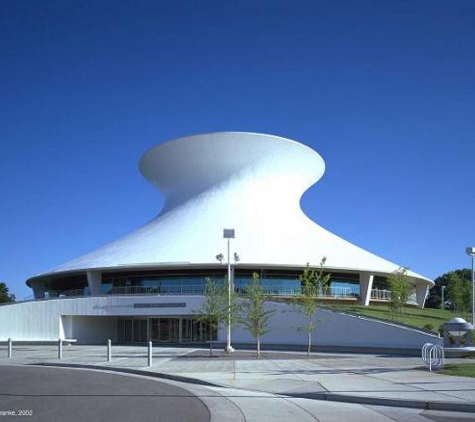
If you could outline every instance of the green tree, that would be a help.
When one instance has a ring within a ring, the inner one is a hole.
[[[238,322],[240,313],[240,306],[237,300],[237,295],[233,288],[231,291],[230,305],[229,307],[228,286],[228,278],[226,277],[223,283],[217,282],[209,278],[205,278],[205,288],[204,301],[199,309],[195,311],[198,320],[209,324],[210,328],[210,357],[212,354],[212,344],[211,335],[212,331],[217,329],[220,325],[227,328],[229,322],[231,326]]]
[[[9,294],[9,289],[7,285],[4,282],[0,282],[0,303],[5,303],[14,302],[15,300],[15,295],[10,293]]]
[[[227,293],[222,283],[218,283],[209,278],[205,278],[205,289],[204,300],[201,307],[194,312],[197,314],[197,320],[209,325],[209,335],[210,357],[213,353],[212,346],[212,333],[218,329],[219,325],[226,318],[227,312]]]
[[[407,275],[407,268],[398,268],[388,279],[388,286],[391,293],[388,305],[393,318],[397,315],[401,315],[408,300],[410,295],[410,287],[409,278]]]
[[[322,257],[318,270],[311,269],[308,262],[299,278],[301,285],[301,293],[294,303],[299,307],[306,320],[305,324],[300,328],[307,333],[307,355],[310,356],[312,343],[312,334],[316,328],[316,322],[315,318],[318,304],[317,302],[319,294],[323,293],[327,289],[330,278],[330,274],[324,274],[323,267],[326,261],[326,257]]]
[[[261,338],[268,330],[268,324],[270,319],[276,312],[276,310],[270,310],[265,308],[265,302],[269,301],[269,297],[265,292],[260,282],[259,273],[254,272],[252,276],[252,282],[246,287],[244,297],[245,300],[242,305],[241,309],[240,322],[256,340],[257,346],[257,357],[260,358],[260,342]]]
[[[441,292],[442,286],[448,287],[449,279],[450,275],[453,273],[465,280],[471,280],[471,269],[458,269],[444,274],[438,277],[434,280],[435,284],[429,291],[429,295],[426,302],[425,307],[432,308],[439,308],[441,305]],[[452,301],[447,290],[445,292],[445,300],[450,300]]]
[[[447,274],[448,281],[447,288],[447,297],[451,300],[454,312],[464,313],[468,313],[470,309],[471,303],[471,287],[470,280],[465,277],[463,273],[454,271]]]

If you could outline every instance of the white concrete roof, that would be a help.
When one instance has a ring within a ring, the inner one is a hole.
[[[232,242],[232,251],[239,252],[242,264],[252,265],[291,266],[317,265],[323,256],[327,257],[325,266],[331,269],[342,269],[388,274],[396,270],[399,266],[362,249],[333,234],[312,221],[302,211],[299,204],[302,194],[322,177],[326,165],[318,153],[303,144],[277,136],[251,133],[224,132],[185,137],[159,145],[145,153],[140,162],[141,173],[165,195],[165,206],[158,216],[140,229],[128,235],[54,269],[46,274],[87,269],[155,265],[216,264],[215,255],[226,250],[226,242],[223,238],[223,228],[234,228],[237,236]],[[411,271],[409,275],[426,283],[431,281]]]

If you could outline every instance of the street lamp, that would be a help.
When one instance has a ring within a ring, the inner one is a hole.
[[[443,285],[441,287],[441,295],[442,309],[445,310],[445,299],[444,294],[446,287],[447,286]]]
[[[475,251],[475,247],[467,247],[466,249],[466,253],[471,256],[472,260],[471,274],[472,288],[472,302],[471,300],[472,306],[472,319],[471,321],[472,325],[475,324],[474,313],[475,315],[475,292],[474,271],[474,267]]]
[[[223,229],[223,238],[227,239],[227,254],[228,276],[228,316],[227,327],[226,346],[225,351],[232,354],[235,350],[231,345],[231,293],[233,286],[233,281],[231,268],[230,247],[230,240],[235,238],[235,229]],[[238,254],[234,252],[234,260],[236,264],[240,259]],[[222,263],[224,256],[220,254],[215,257]]]

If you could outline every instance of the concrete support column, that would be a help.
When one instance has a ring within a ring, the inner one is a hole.
[[[33,292],[35,299],[42,299],[44,298],[45,288],[44,283],[42,282],[35,282],[32,286]]]
[[[87,278],[89,290],[91,295],[98,295],[102,293],[101,284],[102,286],[102,275],[101,271],[94,271],[90,270],[92,271],[87,271]]]
[[[428,289],[428,286],[424,284],[420,283],[416,284],[416,301],[420,308],[423,308],[424,306],[425,301]]]
[[[360,304],[365,305],[363,306],[368,306],[370,301],[371,295],[371,291],[372,289],[374,276],[368,273],[361,273],[359,278],[360,288]]]

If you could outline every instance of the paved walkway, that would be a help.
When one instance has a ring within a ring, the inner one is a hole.
[[[231,356],[218,351],[210,358],[208,351],[203,349],[154,347],[152,367],[147,367],[147,348],[143,347],[114,346],[112,352],[112,362],[106,362],[106,346],[75,346],[64,346],[62,361],[57,359],[57,348],[53,346],[22,346],[14,347],[12,359],[6,359],[6,346],[0,346],[0,364],[57,364],[94,366],[106,370],[138,371],[178,381],[190,381],[195,384],[186,384],[188,389],[203,399],[215,403],[215,415],[224,408],[216,398],[225,399],[235,407],[226,406],[235,409],[231,420],[261,420],[263,408],[270,420],[287,420],[298,411],[303,420],[346,420],[350,418],[354,420],[402,420],[411,421],[475,419],[475,379],[471,378],[447,376],[428,372],[422,365],[421,359],[416,357],[378,355],[317,353],[308,359],[305,354],[286,352],[266,352],[259,361],[252,352],[239,351]]]

